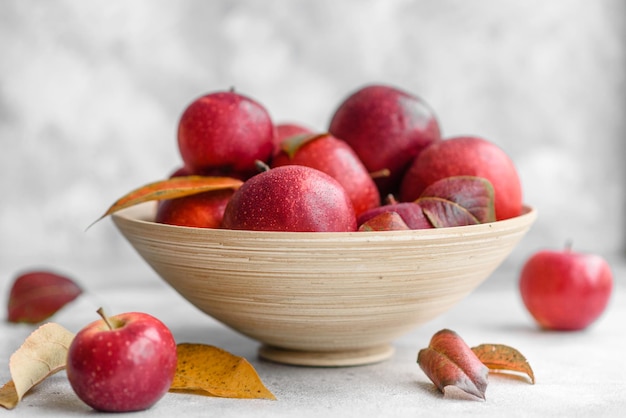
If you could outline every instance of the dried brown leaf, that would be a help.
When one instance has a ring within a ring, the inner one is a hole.
[[[472,348],[472,350],[481,361],[484,364],[491,370],[519,372],[528,376],[532,384],[536,383],[533,370],[525,357],[515,348],[501,344],[483,344]]]
[[[202,344],[182,343],[177,345],[178,364],[175,376],[169,391],[206,395],[210,396],[234,398],[259,398],[276,400],[275,396],[265,387],[253,366],[245,359],[214,346]]]
[[[49,376],[65,368],[68,349],[74,334],[58,324],[48,323],[41,326],[28,336],[20,348],[14,352],[9,361],[9,366],[12,380],[6,383],[0,390],[0,405],[8,409],[14,409],[26,393]]]

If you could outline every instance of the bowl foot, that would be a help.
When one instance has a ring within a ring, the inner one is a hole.
[[[392,345],[387,344],[367,348],[334,352],[318,351],[302,351],[285,349],[266,345],[262,345],[257,352],[260,358],[271,361],[284,364],[300,366],[331,367],[357,366],[375,363],[383,361],[391,357],[395,351]]]

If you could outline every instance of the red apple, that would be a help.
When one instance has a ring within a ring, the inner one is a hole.
[[[356,154],[346,142],[338,139],[327,133],[318,134],[302,135],[288,138],[283,142],[280,152],[273,158],[272,167],[276,167],[293,164],[306,166],[317,169],[333,177],[344,187],[354,207],[356,216],[367,210],[380,205],[380,198],[377,187],[369,173]]]
[[[361,88],[349,95],[338,107],[332,117],[329,127],[329,132],[336,137],[345,141],[353,148],[369,172],[377,172],[388,170],[389,176],[375,178],[379,188],[381,196],[396,192],[404,173],[414,158],[428,145],[440,139],[440,128],[433,110],[421,98],[395,87],[384,85],[370,85]]]
[[[79,398],[92,408],[102,411],[117,412],[137,411],[149,408],[164,396],[169,389],[175,374],[177,363],[176,343],[170,331],[160,320],[146,313],[132,312],[121,314],[108,318],[99,310],[103,319],[92,322],[77,333],[69,348],[66,370],[69,382]]]
[[[412,201],[418,198],[426,187],[439,180],[453,176],[475,176],[487,179],[493,187],[496,220],[501,220],[518,216],[522,213],[522,189],[520,179],[514,163],[504,151],[493,143],[482,138],[476,137],[455,137],[434,143],[428,147],[415,159],[403,178],[399,197],[401,201]]]
[[[233,195],[225,210],[221,228],[241,230],[311,232],[326,231],[347,232],[356,230],[356,218],[350,198],[342,186],[332,177],[316,169],[297,165],[289,165],[281,167],[273,168],[259,174],[246,181]]]
[[[268,161],[274,150],[274,126],[269,114],[262,105],[250,98],[232,91],[210,93],[195,100],[185,109],[180,119],[178,129],[178,145],[183,161],[191,173],[205,173],[242,178],[246,178],[257,173],[255,160]]]
[[[612,289],[613,281],[611,269],[605,259],[598,255],[574,252],[568,248],[562,251],[546,250],[537,252],[528,259],[521,270],[519,287],[523,303],[539,325],[547,329],[558,330],[581,330],[593,323],[604,311],[608,303]]]
[[[233,189],[225,189],[206,192],[174,199],[160,201],[158,207],[155,219],[155,222],[166,224],[182,226],[206,228],[219,228],[223,217],[224,210],[234,191]]]

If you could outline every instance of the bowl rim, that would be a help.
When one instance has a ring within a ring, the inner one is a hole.
[[[359,238],[370,240],[377,238],[392,237],[413,239],[422,237],[425,239],[452,236],[483,234],[495,230],[502,231],[510,229],[517,229],[523,226],[530,226],[537,217],[537,211],[533,206],[523,205],[522,212],[519,216],[493,222],[464,226],[426,229],[383,231],[322,232],[264,231],[241,230],[182,226],[158,223],[153,220],[155,215],[157,202],[151,201],[126,208],[112,214],[111,218],[118,227],[120,223],[127,223],[157,229],[164,231],[170,230],[182,233],[204,234],[208,236],[219,236],[223,235],[228,237],[277,239],[288,238],[308,239]]]

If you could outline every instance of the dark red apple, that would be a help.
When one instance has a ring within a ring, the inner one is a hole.
[[[158,207],[154,222],[182,226],[208,228],[219,228],[222,220],[224,211],[227,204],[234,192],[233,188],[206,192],[174,199],[160,201]]]
[[[123,412],[143,410],[150,407],[163,397],[169,389],[175,374],[177,363],[176,343],[170,331],[160,320],[146,313],[132,312],[107,317],[99,310],[103,319],[92,322],[77,333],[69,347],[66,370],[68,379],[77,396],[90,407],[100,411]]]
[[[306,166],[317,169],[333,177],[344,187],[353,205],[357,216],[367,210],[380,205],[380,198],[377,187],[369,173],[356,154],[346,142],[326,133],[319,134],[301,135],[285,139],[281,147],[281,151],[273,158],[272,167],[276,167],[293,164]]]
[[[329,132],[336,137],[345,141],[353,148],[369,172],[379,172],[386,169],[390,171],[387,177],[376,177],[376,183],[379,188],[381,196],[396,192],[404,173],[414,158],[428,145],[439,140],[441,136],[438,122],[433,111],[426,102],[419,97],[395,87],[386,85],[369,85],[359,89],[348,96],[338,107],[332,117],[329,127]]]
[[[184,163],[190,172],[195,174],[204,173],[241,178],[246,178],[257,173],[255,160],[269,161],[274,149],[274,125],[268,112],[261,104],[250,98],[232,91],[210,93],[195,100],[183,111],[178,128],[178,146]]]
[[[370,209],[362,213],[357,219],[357,224],[360,226],[374,218],[384,213],[393,212],[398,214],[410,229],[426,229],[433,228],[433,226],[425,215],[420,205],[415,202],[394,202]]]
[[[342,186],[332,177],[316,169],[297,165],[289,165],[281,167],[272,168],[249,179],[234,193],[225,210],[221,228],[232,229],[266,231],[314,232],[323,231],[348,232],[356,230],[356,218],[350,198]]]
[[[399,197],[401,201],[413,201],[419,197],[426,187],[439,180],[453,176],[475,176],[487,179],[493,187],[496,220],[501,220],[519,216],[522,211],[522,189],[520,179],[514,163],[504,151],[492,142],[479,137],[455,137],[436,142],[424,149],[414,161],[405,175],[402,182]]]
[[[540,326],[553,330],[581,330],[593,323],[604,311],[608,303],[612,291],[613,279],[609,264],[600,255],[574,252],[568,248],[560,251],[552,250],[542,250],[531,256],[525,263],[520,273],[519,288],[524,305]]]

